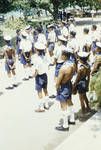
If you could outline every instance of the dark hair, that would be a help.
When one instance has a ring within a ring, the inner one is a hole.
[[[72,35],[74,38],[76,36],[76,32],[72,31],[71,30],[70,35]]]
[[[83,32],[84,30],[84,33],[88,34],[89,33],[89,29],[88,28],[84,28]]]
[[[87,57],[82,57],[78,56],[80,60],[84,62],[85,64],[87,61],[89,56]]]
[[[43,29],[41,27],[37,27],[37,31],[40,33],[42,33]]]
[[[38,55],[41,56],[45,56],[45,51],[43,50],[39,51],[41,50],[36,50],[38,51]]]
[[[68,58],[70,57],[70,53],[64,50],[62,52],[62,56],[64,56]]]
[[[18,29],[17,28],[16,33],[18,33],[22,30]]]
[[[92,25],[92,27],[95,31],[97,28],[97,26],[96,25]]]

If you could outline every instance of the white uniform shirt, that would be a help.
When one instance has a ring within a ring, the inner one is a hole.
[[[20,49],[24,52],[28,52],[32,49],[32,45],[31,41],[30,41],[26,39],[22,39],[20,43]]]
[[[33,66],[36,71],[37,69],[38,74],[40,75],[46,73],[47,73],[48,69],[48,65],[49,65],[48,61],[47,56],[42,56],[42,57],[37,55],[36,53],[35,56],[33,58]]]
[[[81,50],[84,46],[85,45],[90,46],[92,43],[91,37],[88,33],[87,35],[83,35],[82,41],[81,41],[80,46]]]
[[[50,42],[54,42],[55,44],[56,38],[56,34],[54,30],[53,30],[49,32],[48,37],[48,41]]]
[[[54,58],[58,59],[57,60],[57,63],[62,63],[64,61],[61,59],[62,53],[62,51],[66,49],[67,48],[63,45],[60,45],[60,47],[57,43],[55,46],[54,53]]]
[[[97,30],[95,31],[91,31],[90,35],[91,37],[92,42],[97,40],[98,41],[101,39],[99,38],[100,36],[99,32]]]
[[[74,52],[76,52],[80,49],[79,48],[78,42],[76,38],[71,38],[68,42],[67,47],[71,49],[72,48]]]
[[[69,33],[68,34],[68,29],[64,26],[61,30],[61,34],[66,37],[67,37]]]
[[[42,33],[41,32],[38,36],[37,42],[41,43],[45,45],[47,44],[46,38],[44,34]]]
[[[69,28],[69,32],[73,31],[76,32],[76,28],[73,23],[71,24],[70,24]]]

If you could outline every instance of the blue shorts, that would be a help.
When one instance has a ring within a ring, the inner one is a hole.
[[[56,99],[57,100],[61,102],[68,101],[66,100],[71,99],[72,91],[72,85],[71,81],[68,81],[67,83],[60,85],[62,86],[58,89]]]
[[[26,59],[22,53],[21,55],[20,61],[23,65],[30,64],[31,64],[30,52],[28,52],[29,54],[29,56],[27,60]]]
[[[96,42],[93,42],[91,46],[91,51],[95,52],[95,51],[97,47],[96,46]]]
[[[64,62],[60,63],[57,63],[55,69],[55,77],[58,77],[59,71]]]
[[[35,87],[38,92],[39,92],[43,89],[46,89],[47,87],[47,81],[48,83],[47,74],[45,73],[41,75],[37,75],[35,78]]]
[[[88,82],[85,77],[84,79],[80,80],[78,84],[77,85],[77,90],[79,94],[82,94],[87,92],[88,90],[88,85],[89,87]]]
[[[16,68],[14,68],[10,69],[12,68],[9,67],[14,65],[14,60],[12,59],[8,59],[5,64],[5,69],[8,73],[9,72],[14,69]]]
[[[19,49],[19,46],[16,47],[17,51],[17,55],[21,54],[21,51],[23,50]]]
[[[52,42],[50,43],[49,43],[48,47],[48,51],[53,51],[55,46],[56,45]]]

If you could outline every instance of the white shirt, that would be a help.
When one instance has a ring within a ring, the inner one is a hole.
[[[32,45],[31,41],[30,41],[26,39],[22,39],[20,43],[20,49],[24,52],[28,52],[32,49]]]
[[[67,46],[68,48],[72,48],[74,52],[76,52],[80,49],[79,48],[78,42],[76,38],[71,38],[68,42]]]
[[[41,43],[45,45],[47,44],[46,38],[44,34],[42,33],[41,32],[38,36],[37,42]]]
[[[30,34],[27,33],[27,38],[32,44],[34,40],[33,41],[33,36],[30,32]]]
[[[97,40],[98,42],[100,38],[99,39],[100,35],[99,33],[96,29],[96,31],[91,31],[90,35],[91,37],[92,42]]]
[[[55,44],[56,38],[56,34],[54,30],[53,30],[49,32],[48,37],[49,42],[54,42]]]
[[[64,26],[61,30],[61,34],[66,37],[68,36],[68,29]]]
[[[46,73],[47,73],[48,69],[48,63],[47,56],[45,56],[41,57],[36,54],[35,55],[33,58],[33,65],[35,66],[33,66],[36,71],[37,69],[38,74],[40,75]]]
[[[69,32],[73,31],[76,32],[76,28],[73,23],[71,24],[70,24],[69,28]]]
[[[57,60],[57,63],[62,63],[64,61],[61,59],[62,53],[62,51],[66,49],[67,48],[63,45],[60,45],[60,47],[57,43],[55,46],[54,53],[54,58],[58,59]]]
[[[83,35],[83,36],[82,40],[80,44],[81,50],[84,46],[85,45],[89,46],[93,43],[92,42],[90,35],[89,34],[85,35],[87,34]]]

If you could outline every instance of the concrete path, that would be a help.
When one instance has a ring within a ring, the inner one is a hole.
[[[58,146],[55,150],[68,150],[66,149],[75,150],[101,150],[101,111],[97,113],[86,122],[77,130],[72,134],[71,133],[70,137],[65,140],[62,144]]]
[[[0,92],[2,92],[0,96],[0,150],[52,150],[58,146],[60,144],[69,136],[76,130],[79,128],[82,123],[77,120],[77,122],[76,126],[71,126],[70,128],[70,132],[59,132],[55,130],[55,126],[56,126],[60,115],[59,104],[55,100],[51,100],[50,103],[54,103],[49,110],[43,113],[35,113],[34,110],[37,102],[37,98],[34,86],[34,79],[30,79],[29,81],[22,81],[23,75],[23,69],[19,63],[17,61],[17,77],[20,83],[18,87],[12,90],[6,90],[5,88],[7,84],[7,76],[4,70],[4,59],[2,62],[0,59],[0,77],[1,75],[0,82]],[[50,69],[49,72],[49,86],[48,88],[50,92],[50,94],[52,94],[52,90],[54,90],[53,85],[53,76],[51,76],[54,69]],[[76,110],[77,112],[80,107],[78,99],[78,96],[72,97],[75,104],[75,112]]]

